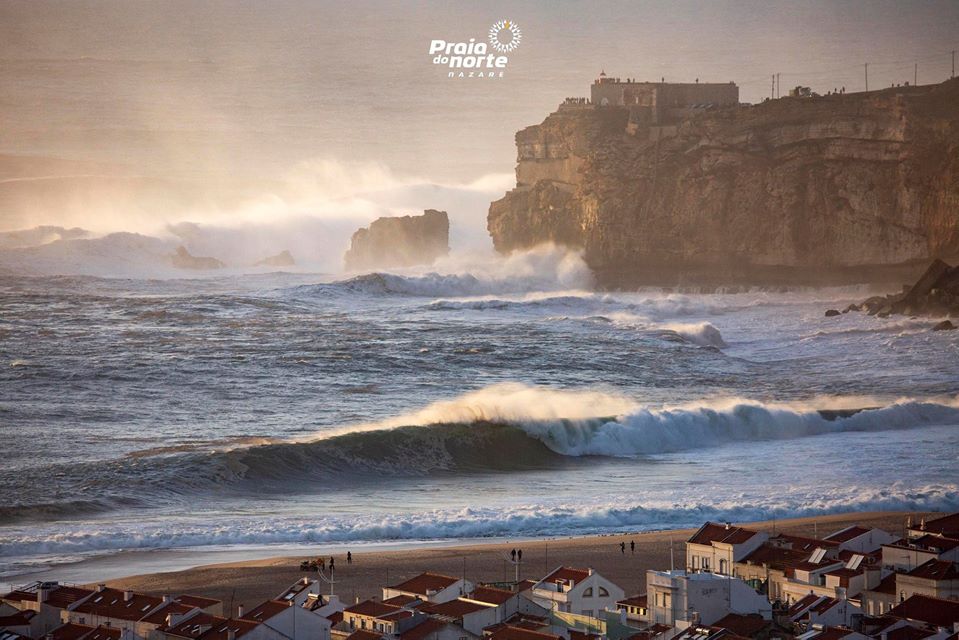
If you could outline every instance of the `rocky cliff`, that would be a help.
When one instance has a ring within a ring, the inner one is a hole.
[[[867,281],[917,276],[931,257],[959,257],[959,78],[939,85],[889,89],[876,92],[775,100],[753,106],[704,111],[672,126],[637,125],[626,107],[562,107],[541,123],[518,132],[517,187],[489,206],[488,227],[497,250],[506,251],[551,241],[581,248],[600,281],[608,285]]]
[[[449,220],[446,212],[429,209],[419,216],[385,217],[376,219],[368,228],[361,228],[353,234],[350,248],[344,256],[346,270],[359,270],[432,264],[438,258],[449,253]]]

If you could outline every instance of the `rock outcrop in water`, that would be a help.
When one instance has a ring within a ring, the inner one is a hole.
[[[284,267],[295,266],[295,261],[289,250],[284,250],[278,254],[264,258],[256,262],[254,266]]]
[[[943,261],[936,258],[914,285],[903,287],[902,292],[885,296],[873,296],[859,305],[852,305],[844,311],[865,311],[872,315],[883,317],[891,315],[922,315],[959,317],[959,266],[952,267]],[[940,323],[939,329],[949,329],[952,323]]]
[[[403,267],[432,264],[437,258],[447,255],[449,251],[449,220],[446,212],[429,209],[419,216],[386,217],[378,218],[367,228],[361,228],[353,234],[350,248],[344,256],[346,270],[364,270],[388,267]]]
[[[174,267],[183,269],[204,270],[219,269],[225,266],[223,262],[213,257],[205,257],[193,256],[184,246],[179,246],[172,258],[172,263]]]
[[[876,92],[774,100],[753,106],[709,110],[671,126],[649,126],[630,121],[629,107],[562,107],[541,123],[518,132],[517,187],[489,207],[488,228],[496,248],[504,252],[549,241],[581,248],[600,282],[610,287],[641,284],[812,283],[889,280],[915,277],[932,256],[959,257],[959,78],[935,86],[894,88]]]

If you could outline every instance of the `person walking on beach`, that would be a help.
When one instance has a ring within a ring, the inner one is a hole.
[[[516,561],[517,552],[515,548],[511,550],[511,557],[512,561]]]
[[[335,568],[334,563],[335,561],[333,556],[331,556],[329,562],[329,566],[331,573],[333,572]]]
[[[635,552],[635,541],[631,540],[630,543],[631,554],[634,554]]]
[[[520,563],[522,560],[522,551],[520,548],[517,552],[517,559]]]
[[[351,565],[352,563],[352,556],[351,552],[348,551],[347,556],[347,561],[348,565]]]
[[[625,555],[625,541],[624,541],[620,543],[621,551],[622,554]]]

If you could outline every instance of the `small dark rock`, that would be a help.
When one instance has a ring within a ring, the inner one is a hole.
[[[839,310],[833,309],[829,309],[825,311],[825,317],[832,317],[839,316],[840,314]]]
[[[932,331],[948,331],[955,330],[957,327],[949,320],[944,320],[933,326]]]

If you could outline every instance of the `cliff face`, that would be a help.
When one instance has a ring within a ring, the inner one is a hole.
[[[586,259],[601,281],[609,285],[688,282],[859,281],[905,275],[912,269],[920,271],[931,256],[959,257],[959,79],[939,85],[810,98],[789,98],[748,107],[709,111],[671,127],[632,126],[626,107],[562,109],[516,135],[518,151],[517,187],[489,207],[488,227],[497,250],[506,251],[552,241],[585,249]]]
[[[346,270],[357,270],[432,264],[438,258],[449,253],[449,220],[446,212],[429,209],[419,216],[385,217],[376,219],[368,228],[361,228],[353,234],[350,248],[344,256]]]

